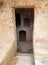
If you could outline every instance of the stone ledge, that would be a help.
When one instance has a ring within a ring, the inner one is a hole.
[[[3,44],[5,45],[1,44],[0,47],[0,65],[9,65],[11,61],[15,54],[15,50],[14,52],[15,48],[15,44],[13,43],[9,45],[7,44]]]

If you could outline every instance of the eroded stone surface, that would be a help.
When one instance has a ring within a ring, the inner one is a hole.
[[[13,60],[10,65],[34,65],[34,60],[32,55],[30,54],[20,54],[16,56]]]
[[[20,8],[18,7],[23,8],[24,7],[25,9],[25,7],[29,8],[30,6],[30,8],[33,7],[34,7],[35,10],[34,15],[34,37],[33,42],[34,40],[33,44],[34,48],[34,53],[35,57],[34,55],[35,59],[35,64],[38,65],[47,65],[48,61],[46,59],[44,60],[43,58],[47,58],[48,60],[48,0],[19,0],[21,1],[17,0],[4,0],[4,2],[1,6],[0,4],[0,44],[4,44],[2,45],[6,44],[10,44],[9,45],[16,42],[16,37],[15,39],[16,34],[14,30],[15,30],[15,20],[14,16],[15,18],[14,13],[14,9],[16,8]],[[4,53],[0,53],[0,55],[2,54]],[[41,56],[41,60],[40,58]],[[2,64],[4,65],[4,63]]]

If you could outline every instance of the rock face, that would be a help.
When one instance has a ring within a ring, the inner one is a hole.
[[[21,1],[17,0],[2,0],[4,1],[2,5],[0,2],[0,54],[1,58],[0,61],[0,65],[6,65],[10,62],[8,61],[12,61],[11,60],[15,54],[17,50],[17,41],[16,34],[15,19],[15,9],[18,8],[34,8],[34,28],[33,41],[34,55],[35,61],[35,65],[47,65],[48,63],[47,59],[48,61],[48,0],[19,0]],[[4,48],[6,51],[4,55]],[[0,0],[0,1],[1,2],[3,1]],[[3,59],[7,58],[6,59],[6,60]],[[2,43],[2,47],[1,45]],[[4,46],[5,44],[5,48]]]
[[[3,0],[0,0],[0,5],[4,4],[3,3]]]

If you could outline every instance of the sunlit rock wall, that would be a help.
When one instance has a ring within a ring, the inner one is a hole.
[[[48,65],[48,0],[4,0],[4,1],[3,5],[0,5],[0,44],[10,44],[14,43],[16,38],[15,39],[15,34],[16,34],[14,30],[15,30],[15,24],[14,13],[14,9],[17,8],[32,8],[33,6],[34,10],[34,29],[33,34],[34,32],[33,37],[33,45],[34,51],[35,65]]]
[[[0,6],[0,65],[9,65],[9,61],[10,63],[15,54],[17,49],[16,48],[16,35],[15,31],[16,31],[15,27],[15,23],[14,14],[13,15],[14,11],[10,6],[9,6],[7,2],[5,2],[1,5]]]
[[[34,46],[34,50],[35,62],[36,65],[48,65],[48,1],[44,0],[40,3],[38,3],[39,5],[38,4],[35,10],[35,14],[34,27],[34,44],[33,42]]]

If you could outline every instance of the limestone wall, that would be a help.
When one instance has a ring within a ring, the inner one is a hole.
[[[34,28],[34,44],[33,42],[34,46],[34,50],[35,62],[36,65],[48,65],[48,3],[47,5],[48,1],[44,1],[46,2],[42,2],[41,1],[42,5],[41,7],[38,6],[36,11],[35,9],[35,15]]]
[[[48,63],[48,0],[19,0],[21,1],[17,0],[4,0],[4,4],[0,5],[0,44],[12,44],[13,41],[13,43],[17,41],[14,40],[16,39],[15,36],[15,30],[14,32],[15,29],[14,24],[15,26],[15,22],[14,19],[15,21],[14,16],[14,9],[17,8],[30,8],[34,7],[35,12],[34,17],[34,30],[33,41],[34,53],[35,61],[35,65],[47,65]]]
[[[9,61],[10,63],[15,54],[17,49],[16,48],[16,35],[15,30],[16,32],[15,25],[15,21],[14,17],[15,19],[13,12],[14,12],[13,8],[9,7],[9,6],[5,1],[2,6],[1,4],[0,7],[0,65],[9,65]]]

